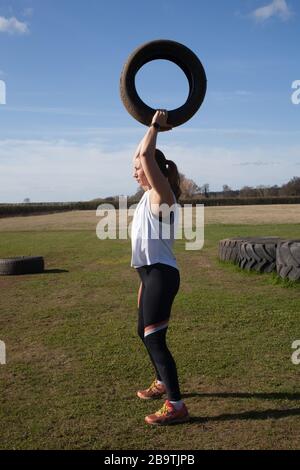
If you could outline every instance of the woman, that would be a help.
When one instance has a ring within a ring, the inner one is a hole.
[[[157,132],[171,130],[171,126],[167,124],[167,110],[158,110],[153,117],[152,122],[134,157],[134,177],[143,188],[145,192],[136,208],[132,223],[131,239],[132,245],[132,255],[131,266],[136,268],[141,281],[138,296],[138,333],[146,347],[155,370],[156,378],[149,388],[137,392],[138,397],[145,400],[161,398],[166,392],[168,398],[161,409],[154,414],[145,417],[146,424],[161,425],[185,422],[189,420],[189,415],[186,407],[181,399],[176,366],[175,362],[166,344],[166,335],[173,301],[179,289],[180,281],[180,276],[176,260],[172,251],[175,231],[174,208],[176,213],[176,203],[181,193],[179,185],[180,180],[176,164],[166,159],[163,153],[156,148]],[[167,208],[168,216],[161,217],[159,209]],[[171,213],[169,206],[173,206]]]

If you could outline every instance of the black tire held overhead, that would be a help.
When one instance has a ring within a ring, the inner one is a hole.
[[[29,274],[40,273],[44,271],[44,261],[43,257],[37,256],[24,256],[26,257],[21,257],[0,259],[0,275],[12,275]]]
[[[282,278],[286,278],[293,281],[297,281],[300,280],[300,240],[282,240],[277,247],[276,260],[276,264],[277,274]]]
[[[136,90],[135,83],[135,76],[141,67],[152,60],[163,59],[169,60],[179,66],[185,74],[189,83],[189,95],[186,102],[180,107],[176,109],[168,111],[168,123],[175,127],[181,125],[187,121],[197,112],[203,101],[206,93],[207,85],[206,74],[202,64],[196,55],[188,48],[182,44],[174,41],[161,39],[145,43],[134,50],[127,60],[123,68],[120,79],[120,94],[124,105],[128,112],[138,121],[145,125],[149,126],[156,110],[145,104],[140,98]]]
[[[277,246],[280,242],[280,237],[257,237],[257,238],[243,242],[239,246],[239,267],[243,269],[250,270],[254,270],[260,272],[269,273],[276,270],[276,252]]]

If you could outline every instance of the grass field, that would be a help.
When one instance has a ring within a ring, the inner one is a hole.
[[[19,255],[43,255],[46,263],[46,272],[38,275],[0,277],[0,339],[6,342],[8,364],[0,366],[0,448],[6,449],[298,449],[300,416],[300,365],[292,365],[292,341],[300,338],[300,284],[280,282],[274,274],[262,275],[241,271],[235,266],[217,261],[217,247],[219,239],[240,235],[275,235],[285,238],[299,238],[299,208],[292,206],[278,208],[266,206],[258,209],[230,207],[225,221],[223,208],[208,208],[206,214],[205,243],[202,251],[185,251],[184,240],[176,240],[175,251],[180,269],[181,285],[173,306],[168,338],[170,348],[176,360],[184,399],[192,416],[191,423],[178,426],[153,428],[144,424],[144,416],[157,410],[163,401],[140,402],[135,393],[137,389],[149,385],[154,375],[145,350],[136,333],[138,276],[130,264],[131,253],[130,240],[98,240],[95,233],[96,221],[95,214],[80,213],[0,219],[0,258]]]

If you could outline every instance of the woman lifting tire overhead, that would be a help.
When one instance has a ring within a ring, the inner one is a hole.
[[[166,344],[166,335],[170,317],[172,304],[180,286],[180,275],[176,260],[172,250],[174,241],[177,209],[176,204],[180,195],[180,179],[176,164],[172,160],[167,160],[162,152],[156,148],[157,133],[173,129],[167,122],[168,114],[166,110],[158,110],[154,115],[150,126],[139,146],[133,160],[134,167],[133,176],[145,192],[137,206],[133,217],[131,234],[132,252],[131,266],[136,269],[141,281],[138,296],[138,334],[142,340],[147,350],[155,371],[156,376],[149,388],[136,392],[139,398],[145,400],[157,399],[167,395],[167,399],[161,409],[154,414],[146,416],[145,420],[147,424],[156,425],[164,425],[189,421],[189,413],[181,398],[176,365],[173,357]]]

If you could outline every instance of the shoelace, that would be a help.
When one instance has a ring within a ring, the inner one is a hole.
[[[155,390],[153,389],[157,389],[157,387],[156,381],[155,379],[151,385],[150,384],[149,391]]]
[[[160,416],[164,414],[168,414],[170,411],[170,410],[167,405],[165,402],[161,409],[157,412],[156,413],[157,416]]]

